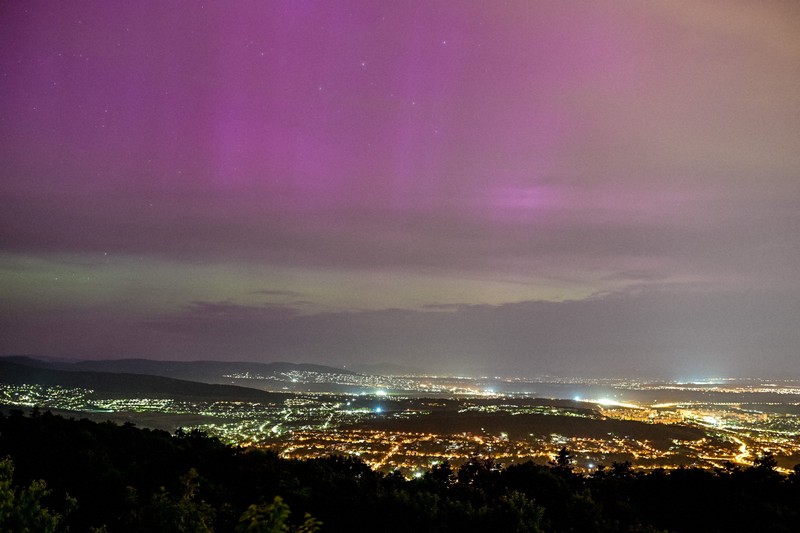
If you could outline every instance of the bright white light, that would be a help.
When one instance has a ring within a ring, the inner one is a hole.
[[[593,399],[582,399],[579,397],[575,397],[573,400],[588,403],[592,403],[604,406],[624,407],[626,408],[637,409],[641,408],[638,405],[619,401],[607,398]]]
[[[375,413],[381,413],[383,411],[381,407],[376,407],[374,410]]]
[[[415,472],[414,475],[415,478],[421,478],[423,474],[422,473],[422,472],[417,471],[419,472]]]
[[[387,394],[388,393],[384,390],[377,390],[376,393],[377,396],[386,396]]]

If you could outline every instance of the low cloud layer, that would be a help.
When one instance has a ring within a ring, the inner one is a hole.
[[[226,303],[192,302],[184,310],[129,322],[125,316],[109,316],[89,311],[12,317],[5,321],[4,339],[12,349],[81,357],[148,356],[171,359],[287,360],[341,365],[386,360],[451,374],[649,376],[680,378],[743,375],[778,377],[796,374],[798,367],[796,348],[800,342],[797,299],[789,295],[772,292],[719,293],[702,290],[688,291],[665,287],[575,301],[557,302],[523,302],[496,306],[466,305],[426,311],[392,309],[354,312],[326,312],[307,316],[291,308],[273,305],[243,306]],[[40,339],[24,338],[13,331],[28,331],[47,324],[52,334]],[[74,340],[68,347],[48,340],[60,335]]]

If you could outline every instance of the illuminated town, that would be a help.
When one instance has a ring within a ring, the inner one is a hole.
[[[425,377],[399,377],[292,373],[277,377],[235,376],[238,380],[272,382],[275,390],[286,390],[288,385],[337,383],[360,387],[360,393],[298,392],[282,395],[273,402],[203,401],[139,397],[107,397],[90,389],[29,384],[0,384],[0,403],[8,408],[34,408],[69,412],[71,416],[104,417],[167,429],[199,430],[236,446],[269,448],[285,458],[313,458],[331,455],[356,455],[374,469],[414,477],[445,460],[457,466],[471,457],[491,458],[501,464],[529,461],[546,464],[564,447],[571,451],[576,471],[588,472],[628,461],[635,469],[694,467],[721,469],[748,466],[761,454],[769,451],[777,458],[780,471],[787,472],[800,461],[800,386],[797,382],[765,383],[758,381],[705,383],[646,383],[627,380],[587,380],[547,379],[526,381],[502,380],[500,388],[521,390],[530,385],[607,390],[620,399],[573,396],[569,399],[543,398],[521,392],[497,392],[487,388],[488,379]],[[675,401],[627,399],[653,395]],[[162,416],[156,422],[146,415]]]

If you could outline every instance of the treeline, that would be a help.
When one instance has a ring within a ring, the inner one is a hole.
[[[776,473],[774,461],[767,454],[749,468],[728,467],[715,472],[695,469],[638,473],[626,463],[614,464],[587,477],[571,470],[569,453],[566,449],[548,466],[525,463],[501,467],[490,459],[472,459],[456,470],[446,463],[437,465],[418,479],[406,480],[401,475],[376,473],[354,456],[304,461],[282,459],[272,452],[229,447],[201,433],[179,431],[176,435],[124,425],[67,419],[47,413],[27,416],[17,410],[0,418],[0,531],[192,532],[213,531],[535,531],[628,531],[633,532],[680,531],[800,531],[800,466],[787,476]]]

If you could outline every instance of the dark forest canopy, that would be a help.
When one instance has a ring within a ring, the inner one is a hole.
[[[770,456],[761,457],[753,467],[709,471],[693,469],[639,473],[627,463],[609,465],[588,477],[572,472],[569,451],[564,449],[549,467],[527,463],[502,467],[490,458],[474,458],[455,470],[447,462],[436,465],[419,479],[407,480],[398,475],[376,473],[355,456],[303,461],[282,459],[270,451],[229,447],[196,431],[171,434],[124,425],[69,419],[35,411],[30,417],[17,410],[0,418],[0,530],[21,529],[21,524],[34,524],[37,531],[304,531],[426,531],[800,531],[800,464],[789,477],[776,473]],[[16,498],[13,507],[1,505],[11,497]]]

